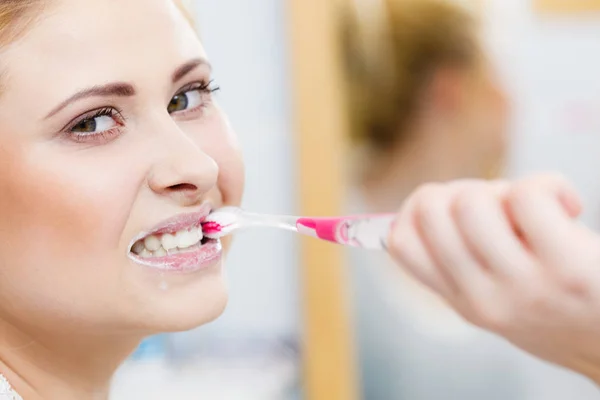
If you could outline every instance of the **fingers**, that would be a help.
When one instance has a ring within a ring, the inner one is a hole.
[[[417,231],[414,213],[417,202],[417,198],[413,196],[407,200],[399,212],[399,216],[390,233],[388,240],[388,248],[393,258],[409,271],[408,272],[424,285],[430,288],[445,298],[450,298],[453,294],[453,290],[449,284],[445,281],[439,273],[435,265],[433,260],[420,237]]]
[[[589,277],[595,275],[600,261],[600,241],[597,236],[573,220],[582,212],[581,203],[576,193],[560,178],[549,176],[538,176],[513,183],[501,182],[467,181],[425,186],[410,196],[392,228],[388,243],[390,254],[414,276],[441,295],[466,319],[479,326],[503,334],[518,334],[525,323],[541,325],[546,324],[546,317],[559,309],[568,314],[578,309],[584,301],[594,298]]]
[[[531,250],[542,262],[554,265],[559,264],[569,264],[569,258],[573,256],[572,252],[566,252],[564,247],[568,246],[573,251],[577,251],[577,248],[588,248],[593,235],[585,228],[573,221],[573,217],[578,216],[581,211],[581,203],[576,193],[564,179],[558,176],[543,176],[523,180],[516,183],[509,192],[507,202],[508,210],[515,224],[522,233]]]
[[[521,277],[534,266],[535,261],[524,246],[507,215],[503,205],[503,201],[510,189],[508,182],[494,185],[483,185],[466,189],[457,195],[453,205],[453,213],[459,231],[468,247],[484,266],[490,269],[493,274],[509,278]]]
[[[409,198],[401,210],[392,230],[388,243],[390,253],[399,262],[415,277],[450,301],[455,302],[457,297],[472,296],[475,292],[488,287],[490,283],[485,271],[466,246],[453,220],[452,211],[452,200],[461,189],[473,184],[473,181],[462,181],[449,185],[426,185]]]
[[[573,249],[581,248],[580,253],[589,253],[590,241],[597,241],[596,236],[572,220],[581,212],[581,204],[576,194],[563,179],[552,176],[540,176],[510,184],[504,182],[458,181],[450,184],[428,185],[418,190],[411,196],[402,210],[390,237],[390,253],[424,283],[447,297],[461,293],[466,296],[473,294],[476,286],[488,286],[490,274],[512,282],[522,282],[537,273],[536,268],[549,262],[567,269],[573,254]]]
[[[456,192],[461,189],[461,184],[453,187],[445,187],[441,186],[430,186],[422,190],[417,201],[415,212],[416,228],[420,238],[431,256],[439,273],[447,284],[453,288],[456,293],[466,294],[479,285],[483,285],[486,278],[484,269],[465,244],[452,215],[452,205]]]

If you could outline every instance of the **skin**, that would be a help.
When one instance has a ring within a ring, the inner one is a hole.
[[[363,193],[371,210],[378,212],[388,212],[393,209],[417,187],[424,182],[441,181],[464,178],[486,178],[496,173],[503,162],[507,144],[508,99],[499,82],[491,65],[482,58],[471,66],[450,68],[441,66],[433,75],[428,85],[424,87],[419,100],[419,108],[403,136],[409,137],[407,141],[401,141],[387,154],[381,154],[369,160],[368,178],[363,181]]]
[[[573,219],[581,212],[581,200],[565,179],[555,175],[537,175],[513,182],[457,181],[445,184],[426,185],[415,191],[401,208],[389,238],[390,253],[404,270],[440,295],[468,321],[503,336],[519,347],[539,357],[579,372],[600,383],[600,346],[597,339],[600,333],[600,282],[597,271],[600,260],[600,237]]]
[[[210,80],[211,68],[204,60],[173,83],[173,73],[191,60],[206,59],[203,48],[189,23],[170,0],[64,0],[48,3],[39,20],[23,36],[2,49],[3,86],[0,96],[0,162],[4,173],[0,175],[0,209],[3,217],[0,227],[0,369],[24,398],[65,399],[106,398],[110,376],[144,336],[154,333],[190,329],[220,316],[228,298],[219,262],[203,270],[188,274],[163,273],[134,263],[128,257],[129,244],[136,235],[175,215],[197,211],[207,202],[215,206],[240,204],[244,180],[243,165],[234,134],[208,89],[197,89]],[[63,101],[83,89],[115,82],[128,83],[136,94],[97,96],[76,100],[49,116]],[[78,117],[109,106],[119,110],[121,116],[114,114],[82,122]],[[191,106],[179,107],[183,95]],[[167,108],[176,94],[175,108]]]
[[[133,264],[127,256],[128,245],[135,235],[176,214],[198,210],[203,203],[239,204],[243,186],[242,166],[234,136],[219,108],[203,93],[204,105],[198,112],[168,115],[167,106],[173,96],[188,83],[206,81],[211,76],[208,67],[202,65],[174,84],[170,78],[180,65],[204,55],[200,43],[181,14],[168,1],[158,0],[65,0],[56,2],[28,33],[3,50],[2,65],[5,80],[0,101],[0,159],[4,173],[1,177],[0,278],[0,355],[2,371],[25,398],[68,399],[105,398],[109,380],[116,367],[147,333],[193,328],[220,315],[227,297],[219,265],[185,276],[162,274]],[[561,181],[538,178],[509,185],[466,182],[429,187],[417,191],[403,207],[390,238],[390,251],[409,272],[435,290],[468,319],[501,334],[532,353],[597,377],[595,342],[600,315],[589,312],[599,303],[594,275],[599,250],[598,237],[570,220],[580,209],[576,199]],[[118,107],[126,118],[109,138],[76,140],[62,128],[82,113],[108,106]],[[62,101],[83,88],[115,81],[132,83],[137,93],[126,98],[117,96],[79,100],[48,119],[46,115]],[[160,289],[165,280],[169,290]]]

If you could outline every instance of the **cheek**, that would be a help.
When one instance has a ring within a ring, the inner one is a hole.
[[[29,150],[20,154],[2,155],[2,166],[5,171],[19,171],[14,174],[4,174],[0,179],[0,210],[3,219],[0,230],[1,239],[13,237],[13,251],[26,252],[36,259],[67,261],[72,255],[74,260],[82,261],[82,253],[87,253],[91,258],[106,255],[106,249],[114,249],[119,242],[121,230],[129,210],[127,196],[133,186],[117,165],[113,164],[102,165],[95,156],[86,157],[84,153],[64,154],[51,151],[38,152]]]
[[[193,137],[203,151],[211,157],[216,162],[219,167],[219,176],[218,185],[222,195],[224,204],[235,205],[240,205],[244,189],[245,179],[245,173],[242,155],[237,136],[230,125],[224,113],[217,107],[214,112],[209,118],[202,122],[201,128],[197,130]]]
[[[489,89],[487,105],[489,110],[488,115],[489,122],[492,126],[493,132],[495,135],[495,143],[499,146],[505,146],[508,138],[508,125],[510,114],[509,103],[503,91],[499,87],[493,86]]]
[[[494,122],[499,125],[505,125],[508,118],[510,105],[506,95],[501,86],[494,81],[490,81],[485,89],[486,89],[482,96],[482,103],[488,108],[488,116],[493,119]]]
[[[118,173],[116,164],[99,168],[99,161],[93,156],[85,157],[83,152],[68,155],[52,150],[39,152],[31,148],[19,152],[16,146],[8,151],[0,150],[0,166],[5,173],[0,175],[0,293],[1,311],[13,314],[17,318],[32,318],[42,324],[55,324],[57,316],[64,316],[65,328],[71,320],[84,319],[91,314],[99,316],[114,307],[106,306],[108,299],[118,298],[122,269],[119,262],[125,259],[124,249],[118,245],[123,225],[129,212],[127,195],[134,184],[126,181],[128,174]],[[63,312],[68,309],[70,318]],[[106,288],[98,292],[99,287]]]

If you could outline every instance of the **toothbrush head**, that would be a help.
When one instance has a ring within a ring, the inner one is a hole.
[[[219,239],[230,234],[240,226],[240,210],[234,207],[226,207],[216,210],[207,216],[205,220],[201,223],[204,237],[211,239]]]

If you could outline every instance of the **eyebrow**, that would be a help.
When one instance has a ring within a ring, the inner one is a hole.
[[[114,83],[111,83],[104,85],[95,86],[87,89],[81,90],[62,102],[51,111],[45,118],[49,118],[56,114],[73,102],[82,98],[95,97],[106,97],[110,96],[127,97],[135,95],[135,88],[129,83],[118,82]]]
[[[72,103],[83,98],[96,97],[108,97],[112,96],[123,97],[130,97],[136,95],[136,90],[132,84],[124,82],[114,82],[109,84],[94,86],[90,88],[84,89],[76,93],[65,100],[49,112],[45,119],[47,119],[58,113]],[[172,82],[175,83],[183,78],[188,74],[201,65],[207,66],[210,70],[212,68],[209,62],[203,58],[196,58],[185,63],[176,69],[172,76]]]
[[[172,78],[172,83],[176,83],[196,68],[202,65],[207,66],[211,70],[212,68],[210,64],[206,59],[202,58],[197,58],[191,60],[187,62],[181,66],[173,73]]]

